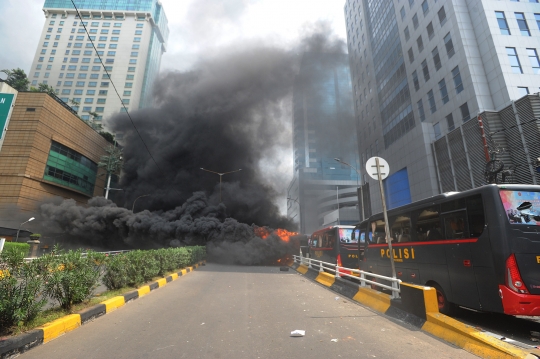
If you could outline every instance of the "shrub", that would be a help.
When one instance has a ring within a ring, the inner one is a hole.
[[[194,264],[206,258],[206,247],[202,246],[194,246],[192,247],[183,247],[188,251],[190,258],[190,264]]]
[[[21,253],[25,256],[28,254],[30,248],[29,244],[25,243],[9,242],[5,242],[3,251],[6,251],[10,249],[15,250]]]
[[[105,263],[106,267],[102,280],[103,284],[110,290],[119,289],[127,286],[129,281],[127,270],[129,263],[129,259],[126,254],[120,254],[110,257],[108,257]]]
[[[45,281],[44,288],[46,295],[52,299],[57,301],[62,308],[69,310],[75,304],[80,303],[90,298],[98,285],[101,274],[101,268],[104,262],[104,255],[90,251],[83,257],[82,250],[72,251],[59,251],[55,248],[52,254],[46,255],[36,260],[43,269]]]
[[[42,286],[42,278],[40,278],[38,265],[34,261],[24,262],[24,253],[12,247],[5,249],[0,255],[0,270],[2,273],[0,276],[0,333],[7,333],[15,326],[25,324],[34,319],[42,309],[46,303],[46,299],[41,296]]]
[[[159,274],[159,262],[151,255],[150,251],[145,251],[137,250],[126,253],[127,258],[128,256],[129,263],[127,267],[128,285],[135,287],[147,281],[149,281]]]

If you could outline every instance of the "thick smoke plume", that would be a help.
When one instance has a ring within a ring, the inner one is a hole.
[[[119,207],[111,201],[101,197],[92,198],[86,207],[78,206],[74,200],[57,200],[41,205],[41,215],[44,221],[64,232],[85,242],[93,248],[157,248],[165,246],[200,245],[208,245],[210,258],[218,262],[248,264],[272,263],[288,254],[292,253],[293,245],[273,234],[271,229],[258,227],[241,223],[232,218],[225,218],[226,209],[222,203],[216,206],[210,205],[204,193],[198,191],[182,205],[166,212],[151,212],[147,210],[135,213],[125,208]],[[266,233],[262,237],[259,233]]]
[[[163,75],[154,87],[156,107],[130,112],[135,128],[126,114],[122,114],[109,121],[106,126],[114,132],[123,134],[124,163],[119,187],[124,190],[116,193],[115,204],[102,198],[92,198],[86,207],[80,207],[70,200],[52,202],[41,205],[41,215],[45,221],[72,235],[91,241],[93,245],[115,247],[126,245],[139,248],[189,244],[207,244],[212,256],[231,262],[248,264],[265,262],[291,252],[291,245],[273,234],[264,239],[256,234],[257,225],[294,230],[296,226],[280,213],[275,203],[278,196],[283,196],[290,178],[285,178],[275,169],[291,151],[291,93],[301,54],[312,52],[336,53],[336,62],[343,56],[343,42],[333,40],[327,26],[322,26],[304,40],[298,48],[292,50],[257,44],[243,45],[228,49],[202,60],[190,72],[170,72]],[[201,167],[217,172],[243,171],[224,175],[221,190],[218,175],[202,171]],[[153,161],[138,135],[144,140],[157,164]],[[138,199],[134,214],[130,209],[140,195],[149,195]]]

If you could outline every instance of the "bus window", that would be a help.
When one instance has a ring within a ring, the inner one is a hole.
[[[373,243],[378,243],[376,244],[386,243],[385,227],[385,223],[384,220],[380,219],[372,222],[371,223],[372,236],[371,241]]]
[[[334,233],[326,233],[324,236],[323,243],[323,247],[328,248],[334,248],[336,238]]]
[[[411,221],[410,214],[406,213],[389,219],[391,224],[390,229],[392,236],[392,242],[406,242],[411,241],[410,232],[411,225]]]
[[[415,227],[416,236],[418,241],[427,241],[440,240],[444,238],[440,226],[440,212],[438,206],[434,206],[432,207],[426,208],[418,211],[418,215]]]
[[[339,228],[338,231],[339,235],[340,243],[357,243],[357,240],[358,236],[354,237],[353,236],[353,229],[349,228]]]
[[[468,234],[466,230],[466,211],[457,211],[444,216],[444,221],[445,239],[461,239],[468,238]]]
[[[485,223],[484,211],[482,197],[481,195],[478,195],[467,198],[467,212],[468,216],[469,232],[471,237],[477,237],[481,235],[484,229]]]

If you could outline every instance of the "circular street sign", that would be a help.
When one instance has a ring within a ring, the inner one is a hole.
[[[376,158],[380,159],[379,160],[379,164],[381,176],[381,179],[385,179],[388,177],[390,170],[389,165],[386,160],[380,157],[371,157],[366,163],[366,171],[370,177],[378,181],[378,177],[376,163]]]

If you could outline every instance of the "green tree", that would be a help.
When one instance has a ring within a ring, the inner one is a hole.
[[[6,69],[0,71],[4,73],[8,76],[5,82],[16,90],[19,91],[28,91],[29,85],[30,83],[24,70],[19,68],[10,70]]]
[[[54,88],[53,87],[43,83],[39,83],[38,86],[37,91],[40,92],[47,92],[45,93],[56,95],[56,92]]]

